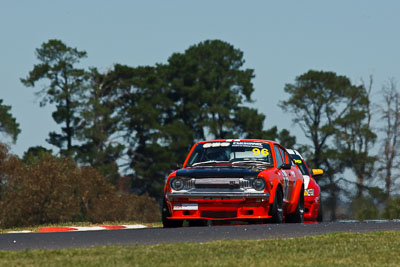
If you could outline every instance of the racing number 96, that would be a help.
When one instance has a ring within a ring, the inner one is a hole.
[[[256,148],[252,148],[254,149],[252,150],[254,155],[259,155],[261,153],[263,155],[268,156],[269,154],[269,153],[268,149],[264,148],[260,150],[261,149]]]

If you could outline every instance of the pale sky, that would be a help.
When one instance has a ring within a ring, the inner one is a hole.
[[[90,1],[22,0],[18,1],[2,0],[0,4],[0,98],[4,100],[4,104],[12,106],[12,113],[20,124],[22,132],[15,144],[11,144],[11,152],[21,156],[29,147],[39,145],[55,149],[45,142],[49,132],[61,129],[51,118],[52,106],[41,108],[34,94],[39,88],[25,88],[18,79],[26,76],[37,61],[34,52],[42,43],[52,39],[60,39],[69,46],[87,51],[88,57],[81,62],[84,67],[93,66],[105,71],[117,62],[131,66],[164,64],[173,52],[182,52],[190,46],[208,39],[221,39],[244,51],[245,67],[254,69],[256,76],[253,81],[255,89],[253,96],[256,108],[267,116],[265,129],[277,125],[279,129],[287,128],[297,136],[299,142],[307,142],[299,127],[292,126],[292,114],[283,114],[277,103],[288,98],[283,89],[285,84],[293,82],[295,78],[311,69],[335,72],[348,77],[357,85],[362,77],[366,81],[371,73],[375,77],[375,99],[379,100],[379,91],[383,83],[390,78],[400,79],[400,1],[337,0],[333,1],[314,0],[255,1],[214,0],[192,1],[177,0],[163,1]]]

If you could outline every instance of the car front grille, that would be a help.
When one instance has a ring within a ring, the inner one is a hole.
[[[215,189],[237,189],[241,188],[242,184],[241,181],[243,179],[237,178],[204,178],[200,179],[196,179],[195,182],[195,188],[202,189],[208,189],[206,188]]]
[[[236,189],[240,188],[239,182],[234,180],[225,180],[217,179],[219,180],[203,179],[198,179],[195,184],[195,188],[203,189],[206,188],[210,188],[229,189]]]
[[[197,189],[226,189],[230,190],[237,189],[252,189],[252,182],[255,178],[224,178],[216,177],[218,178],[210,177],[208,178],[183,178],[184,186],[184,190]]]

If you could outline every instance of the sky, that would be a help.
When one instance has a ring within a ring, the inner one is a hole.
[[[94,1],[24,0],[0,0],[0,99],[12,107],[11,112],[19,124],[22,131],[14,145],[4,136],[0,136],[0,140],[9,142],[11,152],[21,156],[29,147],[39,145],[55,149],[45,142],[50,131],[59,131],[60,127],[52,120],[51,113],[55,110],[54,106],[39,107],[39,100],[34,94],[41,87],[27,88],[22,85],[19,78],[25,78],[34,65],[38,63],[34,51],[50,39],[59,39],[71,47],[88,52],[88,57],[80,62],[83,67],[93,66],[105,71],[117,63],[135,66],[165,63],[174,52],[183,52],[190,46],[208,39],[218,39],[228,42],[244,53],[245,67],[254,69],[256,76],[253,80],[255,91],[252,96],[255,102],[251,105],[267,116],[264,125],[266,129],[276,125],[278,129],[287,128],[296,136],[299,143],[307,143],[302,130],[292,123],[293,115],[284,113],[277,104],[289,97],[283,90],[285,84],[294,82],[295,78],[311,69],[334,72],[349,77],[354,84],[359,84],[361,79],[368,80],[369,74],[374,76],[374,100],[379,101],[379,92],[383,84],[390,79],[400,80],[400,1],[337,0],[333,1],[316,0],[250,1],[222,0],[185,1],[181,0],[159,1],[110,1],[98,0]]]

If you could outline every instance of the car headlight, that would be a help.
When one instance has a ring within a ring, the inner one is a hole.
[[[304,190],[304,196],[314,196],[314,190],[315,189],[312,188]]]
[[[170,180],[170,185],[173,190],[178,191],[183,189],[184,187],[184,183],[183,179],[182,179],[178,177],[175,177]]]
[[[265,180],[262,178],[255,178],[252,183],[253,188],[258,191],[261,191],[265,189]]]

